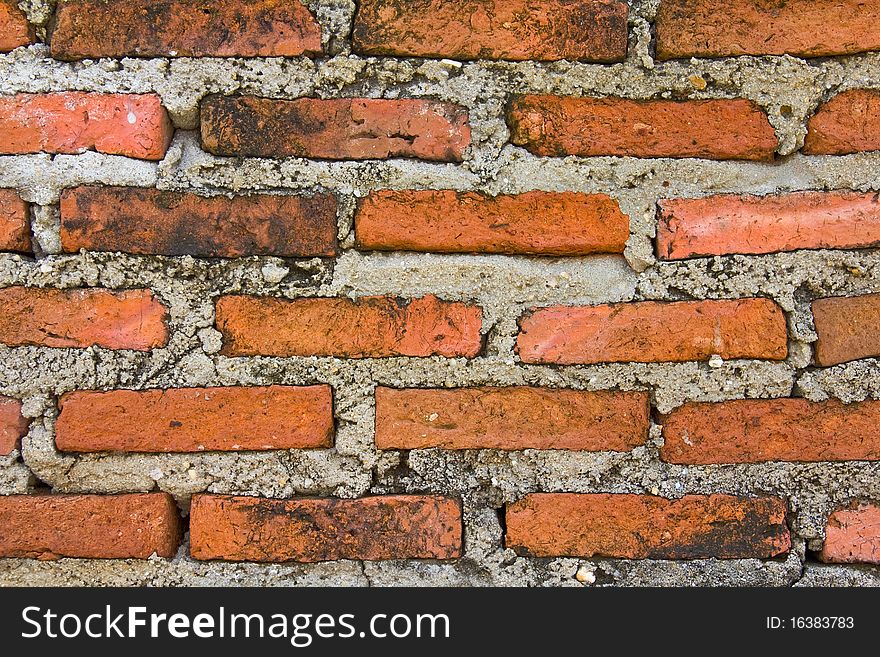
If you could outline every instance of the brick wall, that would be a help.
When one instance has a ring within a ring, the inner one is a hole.
[[[114,0],[0,1],[0,285],[0,584],[195,584],[719,585],[880,584],[880,251],[880,3],[839,0],[739,1],[685,0],[412,0]]]

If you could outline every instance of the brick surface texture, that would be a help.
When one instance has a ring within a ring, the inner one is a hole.
[[[51,94],[21,94],[0,98],[0,155],[32,153],[73,154],[89,150],[147,160],[161,160],[166,153],[174,129],[157,95],[113,94],[67,92]]]
[[[10,346],[32,345],[49,347],[82,348],[96,346],[112,349],[147,350],[165,345],[168,338],[166,321],[168,309],[148,290],[129,290],[118,292],[100,289],[77,289],[65,290],[42,288],[9,287],[0,290],[0,343]]]
[[[15,0],[0,0],[0,52],[9,52],[21,46],[26,46],[34,41],[34,31],[23,11],[19,7]]]
[[[744,99],[693,101],[635,100],[619,98],[584,98],[545,96],[525,96],[512,101],[508,116],[512,142],[540,156],[613,156],[647,158],[701,158],[725,160],[772,160],[777,145],[777,139],[766,115],[753,103]]]
[[[298,0],[237,0],[211,3],[210,7],[198,0],[151,0],[146,3],[135,0],[61,0],[58,5],[51,40],[51,52],[54,57],[64,60],[104,57],[274,57],[321,53],[321,28],[307,7]]]
[[[0,0],[0,586],[691,586],[877,586],[880,581],[880,4],[875,0],[102,0]]]
[[[780,499],[740,498],[722,495],[703,496],[691,495],[674,501],[641,495],[539,493],[528,496],[506,509],[507,545],[515,550],[536,556],[598,556],[637,559],[655,558],[668,559],[770,557],[786,552],[790,546],[790,537],[785,522],[785,505]]]
[[[326,386],[295,387],[273,386],[267,387],[196,388],[137,391],[120,390],[108,392],[78,391],[66,394],[59,401],[60,414],[56,426],[56,444],[60,450],[79,452],[111,451],[128,452],[181,452],[255,450],[331,447],[333,430],[331,390]]]
[[[252,561],[289,561],[310,562],[344,559],[379,560],[411,558],[451,559],[460,556],[462,547],[460,510],[457,501],[435,496],[385,496],[351,500],[305,499],[280,500],[208,495],[201,495],[194,500],[190,520],[193,557],[202,560]]]
[[[7,251],[27,252],[31,250],[30,225],[29,208],[27,203],[21,199],[15,190],[0,189],[0,249]]]
[[[147,559],[153,554],[166,558],[175,555],[181,539],[181,523],[172,496],[162,493],[117,495],[16,495],[0,497],[0,523],[5,528],[0,543],[0,556],[50,560],[65,557]]]

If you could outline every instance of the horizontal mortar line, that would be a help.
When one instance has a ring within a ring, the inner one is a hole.
[[[403,388],[435,388],[439,389],[523,386],[590,391],[643,391],[667,394],[681,403],[695,399],[726,401],[754,398],[773,399],[792,397],[796,375],[806,373],[783,362],[733,360],[716,369],[705,363],[601,364],[590,366],[529,366],[472,360],[452,363],[448,361],[408,359],[374,359],[358,363],[332,358],[283,358],[260,357],[234,358],[218,357],[212,361],[217,365],[273,365],[283,369],[265,377],[244,374],[239,376],[221,374],[209,379],[193,377],[175,378],[173,383],[165,383],[166,377],[153,375],[148,379],[138,379],[140,368],[150,363],[149,359],[115,363],[115,372],[132,378],[124,383],[96,384],[91,376],[71,379],[65,389],[111,391],[214,387],[240,387],[332,385],[337,391],[367,377],[369,385]],[[29,364],[28,382],[23,385],[19,379],[0,383],[1,393],[18,397],[29,397],[35,394],[54,394],[53,376],[65,363],[55,355],[51,369],[43,372]],[[763,384],[750,383],[746,378],[738,387],[730,387],[730,370],[735,367],[739,375],[777,376]],[[48,348],[22,348],[10,351],[9,357],[46,357],[53,351]],[[675,388],[682,380],[701,385],[696,392],[675,394]],[[447,366],[437,373],[419,372],[417,368],[435,368],[443,365]],[[880,373],[880,362],[869,363],[869,373]],[[80,355],[67,353],[74,364],[81,359]],[[409,366],[409,374],[392,370]],[[823,391],[830,397],[836,397],[834,389]],[[326,368],[326,372],[314,372],[314,368]],[[10,363],[8,370],[15,372],[16,366]],[[701,374],[708,378],[693,378]]]
[[[829,490],[795,483],[776,483],[780,476],[794,480],[813,471],[817,465],[826,468],[825,476],[877,475],[877,468],[862,467],[862,462],[839,462],[787,463],[755,464],[747,469],[744,465],[692,467],[695,476],[701,477],[699,485],[683,485],[674,491],[662,490],[655,491],[637,482],[621,481],[610,475],[608,482],[583,486],[583,477],[558,475],[557,483],[551,486],[529,486],[520,496],[533,492],[558,493],[655,495],[669,499],[679,499],[684,496],[717,494],[750,497],[775,496],[785,498],[798,497],[801,503],[814,501],[829,511],[839,503],[828,504],[823,497]],[[188,461],[195,469],[221,466],[233,458],[246,458],[250,464],[260,465],[260,461],[277,464],[277,453],[252,454],[232,453],[227,454],[197,453],[99,457],[86,460],[70,454],[58,455],[58,460],[74,461],[73,467],[111,467],[116,476],[144,476],[136,464],[131,471],[124,470],[135,461],[149,458],[168,468],[190,469],[185,466]],[[517,460],[517,467],[491,470],[498,479],[508,475],[513,482],[548,461],[557,466],[573,465],[576,455],[567,458],[532,449],[531,453],[517,452],[507,453],[507,458]],[[68,480],[57,486],[67,493],[86,494],[90,493],[105,494],[142,492],[149,489],[147,485],[96,487],[90,476],[85,474],[82,482]],[[487,457],[496,462],[506,454],[483,450],[487,454],[446,454],[443,462],[454,466],[485,467],[482,463],[474,463],[475,458]],[[331,491],[341,485],[337,482],[330,481],[299,488],[292,498],[338,496]],[[213,484],[224,484],[224,494],[241,495],[255,495],[251,482],[236,483],[234,474],[227,479],[214,477]],[[865,485],[847,485],[846,498],[877,496],[877,488]],[[378,486],[395,488],[388,494],[406,494],[412,490],[423,490],[416,479],[412,487],[396,487],[392,481],[378,480]],[[453,485],[446,489],[451,495],[462,496],[482,490],[483,486]],[[681,476],[663,463],[635,463],[629,460],[632,467],[649,467],[657,465],[667,469],[665,482],[676,484],[675,477]],[[169,494],[185,496],[197,491],[185,486],[177,486],[167,484]],[[593,453],[600,468],[609,466],[607,459],[601,459],[601,453]],[[287,470],[292,475],[308,475],[308,468]],[[268,483],[262,491],[279,490]],[[495,468],[507,468],[505,464],[496,463]],[[40,468],[33,468],[34,473],[39,477]],[[615,463],[610,467],[620,467],[625,463]],[[368,490],[359,496],[370,495]],[[737,483],[729,483],[734,476]]]
[[[670,303],[768,298],[780,302],[788,298],[784,292],[774,293],[757,285],[752,291],[718,291],[707,295],[682,293],[687,289],[686,272],[677,275],[677,286],[670,291],[656,291],[633,295],[631,283],[609,279],[609,289],[607,293],[575,291],[583,282],[573,277],[572,291],[563,290],[516,298],[499,302],[495,295],[505,290],[508,283],[503,279],[478,291],[469,291],[465,288],[434,288],[415,286],[361,285],[354,294],[348,284],[338,288],[327,289],[318,284],[308,287],[289,289],[256,284],[228,289],[198,291],[205,297],[194,299],[185,305],[196,307],[204,303],[206,297],[239,296],[265,297],[286,301],[309,299],[342,298],[356,300],[372,297],[394,297],[410,299],[434,296],[443,301],[463,303],[482,307],[491,320],[516,319],[528,309],[552,306],[598,306],[610,304],[635,304],[643,302]],[[150,289],[161,299],[166,293],[175,294],[169,283],[133,279],[121,285],[86,282],[61,284],[47,279],[46,268],[39,265],[63,263],[65,256],[49,256],[42,260],[29,261],[25,264],[34,270],[19,277],[11,276],[0,287],[27,287],[33,289],[72,289],[97,288],[112,291]],[[859,296],[877,293],[880,283],[834,288],[826,292],[814,292],[798,306],[785,312],[794,313],[798,308],[805,312],[808,305],[813,299],[835,296]],[[432,267],[429,274],[433,276],[456,274],[455,268]],[[0,263],[20,265],[22,256],[2,254]],[[522,287],[521,295],[540,288],[536,283]],[[144,264],[144,261],[123,261],[115,263],[121,266]],[[233,270],[228,274],[249,274],[249,269]],[[693,272],[698,285],[703,272]],[[504,274],[518,274],[517,270],[504,270]],[[728,274],[739,274],[735,270],[727,269]],[[38,281],[28,280],[31,273]],[[214,275],[209,271],[204,275]]]
[[[634,184],[639,192],[656,194],[660,198],[679,196],[698,198],[721,193],[750,193],[765,194],[788,191],[827,191],[836,180],[841,181],[840,188],[848,188],[845,181],[855,181],[857,187],[872,189],[880,189],[880,177],[875,173],[880,161],[880,151],[841,156],[807,156],[797,152],[772,163],[760,163],[731,160],[715,160],[691,158],[661,158],[605,157],[580,158],[573,156],[562,158],[541,158],[530,154],[522,155],[516,162],[504,164],[498,172],[514,180],[524,177],[532,188],[559,190],[564,188],[579,189],[605,189],[605,185],[611,185],[610,190],[630,191]],[[533,174],[529,179],[527,171],[540,166],[548,180],[542,186]],[[680,188],[665,186],[664,182],[683,183]],[[576,187],[565,180],[567,175],[577,179]],[[731,177],[739,182],[730,185]]]
[[[343,275],[328,283],[319,280],[313,284],[300,283],[291,292],[309,292],[318,288],[351,288],[351,275],[375,273],[376,265],[387,268],[409,268],[415,266],[445,266],[456,268],[493,265],[493,275],[531,270],[544,275],[575,271],[585,271],[598,267],[620,267],[606,277],[617,281],[621,275],[645,278],[660,267],[666,269],[681,268],[672,282],[680,280],[680,275],[705,274],[689,270],[695,265],[709,265],[720,259],[725,263],[724,273],[748,273],[751,265],[773,260],[797,259],[802,256],[831,259],[824,267],[831,274],[848,258],[859,257],[872,260],[880,256],[880,246],[857,248],[805,248],[763,253],[731,253],[670,259],[660,259],[639,273],[629,267],[622,253],[602,252],[580,255],[552,255],[515,253],[411,251],[405,250],[367,250],[354,247],[341,248],[335,256],[298,256],[257,254],[234,257],[203,256],[194,254],[164,255],[81,249],[76,251],[47,254],[39,258],[12,252],[0,252],[0,258],[19,265],[25,270],[37,264],[102,264],[106,265],[149,262],[177,265],[184,261],[208,270],[219,268],[229,272],[253,270],[266,264],[276,264],[280,261],[297,270],[303,277],[314,276],[319,278],[336,262],[343,261],[347,268]],[[872,277],[864,276],[844,283],[863,287]],[[656,239],[640,231],[630,235],[652,241]],[[152,277],[176,280],[173,275],[151,273]],[[277,284],[263,283],[270,287],[284,287],[284,282]],[[359,266],[351,266],[354,258],[360,259]],[[57,207],[56,202],[43,207]]]
[[[880,152],[863,153],[845,156],[808,156],[793,154],[776,163],[759,163],[697,159],[609,157],[581,158],[544,158],[519,154],[516,162],[504,164],[497,169],[494,180],[480,178],[467,168],[467,163],[456,165],[401,158],[363,161],[336,161],[295,158],[223,158],[209,155],[192,142],[185,149],[196,149],[198,161],[188,166],[161,167],[158,186],[177,190],[196,189],[204,182],[216,190],[256,190],[264,188],[285,190],[322,188],[361,196],[378,189],[408,190],[413,189],[521,193],[532,191],[605,193],[614,196],[636,191],[659,198],[697,198],[723,193],[752,193],[761,195],[791,191],[828,191],[832,189],[853,189],[871,191],[880,189]],[[308,178],[298,183],[278,185],[277,178],[295,173]],[[360,175],[362,180],[338,182],[327,176]],[[234,172],[238,172],[234,188],[223,179]],[[243,185],[239,174],[243,168],[247,171],[247,182]]]
[[[608,362],[592,364],[530,364],[513,361],[512,353],[498,356],[456,357],[449,358],[440,356],[418,357],[401,356],[368,358],[324,356],[298,356],[282,357],[266,355],[240,356],[208,355],[217,364],[274,364],[285,367],[300,366],[311,369],[317,366],[332,366],[334,371],[345,365],[356,370],[370,369],[378,366],[435,365],[459,366],[469,373],[468,380],[476,380],[499,373],[522,374],[553,374],[593,375],[604,370],[616,373],[664,373],[677,370],[695,370],[723,374],[723,368],[712,368],[707,361],[657,362],[640,363],[631,361],[620,363]],[[116,363],[121,367],[139,368],[165,356],[164,349],[156,349],[152,352],[96,347],[82,348],[70,348],[39,346],[0,346],[0,354],[16,355],[68,356],[75,359],[86,358],[90,360],[93,355],[117,356],[121,359],[138,361],[134,363]],[[792,372],[806,368],[794,368],[786,361],[759,359],[730,359],[724,361],[724,366],[738,367],[783,368]],[[880,367],[880,360],[871,358],[856,362]],[[447,368],[435,376],[442,380],[456,370]],[[485,374],[470,374],[473,366],[484,368]],[[397,372],[395,377],[414,375]],[[181,353],[181,359],[191,352]],[[317,380],[321,375],[311,375]],[[93,372],[86,375],[93,378]],[[279,376],[274,371],[272,377]]]
[[[477,73],[527,73],[532,78],[542,76],[553,80],[568,78],[574,74],[613,73],[617,77],[628,72],[647,80],[709,68],[719,72],[735,71],[747,77],[757,71],[778,71],[780,66],[812,73],[818,78],[825,70],[877,64],[880,60],[880,52],[869,52],[814,59],[783,55],[747,55],[723,57],[687,58],[665,61],[652,60],[653,67],[648,68],[641,61],[642,52],[634,49],[625,61],[606,64],[565,60],[550,62],[535,60],[518,61],[482,59],[464,60],[438,57],[370,56],[350,52],[314,57],[299,56],[295,57],[122,57],[88,58],[72,62],[52,58],[45,44],[37,44],[25,50],[0,56],[0,66],[27,68],[42,67],[59,73],[82,72],[88,74],[94,68],[107,78],[127,76],[136,68],[155,75],[160,79],[182,77],[187,78],[204,77],[182,69],[203,63],[214,69],[240,71],[246,75],[253,72],[254,63],[280,68],[275,74],[319,73],[343,61],[349,71],[352,62],[388,69],[397,67],[401,63],[435,66],[460,74]],[[618,89],[617,79],[606,82],[603,86]],[[107,70],[107,63],[119,65],[118,70]],[[496,84],[517,84],[502,79]]]
[[[400,388],[447,389],[478,387],[513,387],[520,386],[589,391],[634,391],[666,393],[683,403],[690,399],[711,399],[717,401],[729,401],[754,398],[773,399],[792,397],[795,371],[782,362],[776,365],[778,378],[759,384],[743,381],[740,387],[731,388],[727,369],[691,368],[677,369],[669,364],[658,364],[650,369],[627,365],[617,368],[608,365],[586,366],[572,366],[557,370],[512,366],[494,368],[483,363],[474,362],[434,374],[404,374],[387,371],[402,363],[378,362],[363,366],[338,367],[340,360],[324,359],[320,362],[277,362],[285,360],[255,358],[246,359],[252,364],[265,364],[267,360],[282,367],[295,368],[302,365],[302,370],[275,372],[272,377],[262,378],[250,376],[233,377],[225,375],[210,379],[198,378],[175,379],[173,384],[164,382],[163,376],[138,381],[137,376],[139,363],[121,363],[116,370],[120,375],[131,375],[133,379],[120,384],[93,383],[93,379],[71,379],[64,389],[102,391],[175,389],[179,388],[295,386],[330,385],[337,391],[367,377],[371,378],[365,385]],[[23,398],[52,393],[51,372],[33,372],[27,384],[0,381],[2,394]],[[769,375],[766,366],[755,364],[760,362],[726,361],[742,374]],[[692,382],[701,384],[697,392],[675,394],[675,387],[683,381],[692,381],[688,375],[697,373],[717,376]],[[680,378],[661,383],[651,378],[677,374]],[[316,367],[333,368],[333,373],[313,374],[309,371]],[[475,366],[484,367],[478,376],[469,372]],[[438,366],[438,362],[410,363],[414,365]],[[878,373],[878,365],[874,362],[871,366],[872,373]],[[828,397],[835,397],[834,390],[826,390]]]
[[[659,494],[675,497],[691,494],[753,492],[766,493],[768,483],[779,494],[789,494],[795,491],[823,497],[829,491],[814,482],[797,480],[800,475],[814,471],[818,465],[830,471],[826,476],[856,469],[863,474],[880,473],[880,461],[858,460],[828,461],[769,461],[750,463],[681,464],[662,461],[657,455],[658,446],[648,443],[626,453],[603,450],[521,449],[516,450],[427,448],[411,449],[377,449],[370,435],[365,446],[361,441],[339,445],[345,450],[331,449],[213,450],[186,452],[95,452],[57,451],[54,446],[54,436],[46,436],[38,462],[31,469],[37,473],[45,467],[46,460],[65,461],[72,459],[79,464],[93,466],[111,463],[140,468],[145,457],[171,468],[198,467],[231,460],[264,461],[277,464],[279,455],[311,456],[320,457],[322,465],[352,462],[367,453],[408,454],[410,459],[439,459],[454,465],[472,464],[477,467],[490,467],[480,459],[490,457],[493,472],[512,478],[547,461],[577,463],[594,470],[599,479],[591,478],[586,482],[581,473],[555,472],[562,481],[558,484],[539,486],[545,491],[561,492],[575,482],[579,492],[647,492],[657,486]],[[623,465],[638,467],[642,473],[660,467],[664,478],[659,482],[643,483],[640,478],[629,480],[615,470]],[[860,491],[880,491],[880,483],[874,480],[840,482],[837,486]],[[289,473],[309,475],[315,463],[308,463],[300,467],[286,464]],[[331,480],[316,480],[305,489],[310,490],[326,489]],[[214,474],[215,482],[231,482],[239,475],[232,473],[225,476]],[[460,491],[480,489],[483,485],[462,483],[455,487]],[[431,465],[423,461],[415,472],[427,477]],[[780,473],[792,479],[780,482],[775,480]],[[151,475],[136,469],[131,474]],[[84,482],[80,486],[94,485],[94,481]],[[729,477],[734,473],[741,475],[734,480]],[[361,472],[372,472],[368,467]]]

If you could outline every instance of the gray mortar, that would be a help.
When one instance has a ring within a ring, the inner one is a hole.
[[[823,369],[812,366],[813,323],[808,304],[817,297],[880,292],[880,251],[818,251],[657,262],[653,252],[656,202],[662,198],[804,190],[880,190],[880,152],[832,158],[800,156],[806,121],[820,103],[845,88],[880,88],[880,53],[812,61],[777,56],[654,62],[651,27],[658,0],[635,1],[630,20],[630,52],[625,63],[612,66],[374,58],[351,56],[348,38],[354,3],[340,0],[308,0],[322,24],[326,56],[316,59],[127,59],[66,63],[53,61],[39,44],[0,57],[0,94],[75,90],[160,94],[178,130],[165,159],[158,164],[93,153],[0,157],[0,187],[15,187],[31,204],[37,259],[0,254],[0,286],[150,288],[169,307],[172,336],[168,346],[149,352],[0,347],[0,393],[21,399],[32,424],[21,451],[0,459],[0,494],[16,494],[47,486],[58,492],[169,491],[186,514],[191,494],[204,491],[268,496],[329,495],[347,497],[398,492],[445,492],[464,500],[466,555],[454,563],[416,561],[282,565],[200,563],[189,558],[184,544],[175,560],[0,560],[0,584],[307,585],[582,585],[573,577],[580,567],[594,573],[596,585],[877,585],[880,569],[815,563],[829,511],[854,499],[880,499],[880,463],[782,463],[684,467],[659,461],[660,426],[653,422],[649,444],[624,454],[496,450],[380,452],[373,447],[374,390],[377,385],[427,387],[528,384],[589,390],[648,390],[658,414],[687,402],[794,396],[850,402],[880,397],[880,362],[869,359]],[[522,558],[503,547],[499,509],[530,491],[634,492],[676,497],[691,493],[779,495],[789,499],[794,548],[786,559],[676,562]],[[57,205],[62,189],[82,184],[141,186],[212,194],[333,192],[339,202],[339,239],[345,252],[335,261],[256,257],[232,261],[85,253],[61,256]],[[225,385],[320,384],[334,387],[337,434],[334,449],[229,454],[93,455],[61,454],[53,447],[57,397],[70,390]],[[356,200],[379,188],[480,190],[493,194],[541,190],[609,193],[632,219],[626,254],[569,259],[354,252],[351,224]],[[413,161],[349,162],[217,158],[200,150],[197,103],[208,93],[237,93],[273,97],[425,97],[463,104],[470,112],[474,143],[461,166]],[[531,306],[653,300],[744,298],[757,295],[773,298],[789,313],[790,355],[784,362],[730,361],[721,363],[627,364],[561,367],[523,366],[514,353],[517,319]],[[213,328],[213,300],[230,292],[284,297],[391,294],[408,297],[430,293],[483,306],[487,353],[476,359],[226,358],[218,355],[221,335]],[[539,158],[509,144],[504,109],[514,93],[623,96],[633,98],[750,98],[766,110],[781,142],[774,164],[633,158]],[[50,2],[31,0],[20,3],[34,23],[46,24]]]
[[[30,22],[37,26],[38,37],[45,40],[45,27],[50,19],[56,3],[55,0],[19,0],[18,5],[20,9],[24,12]]]
[[[819,587],[850,586],[855,587],[880,587],[880,568],[874,568],[861,566],[839,566],[823,564],[808,564],[802,577],[794,586]]]

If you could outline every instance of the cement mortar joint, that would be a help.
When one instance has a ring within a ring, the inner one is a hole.
[[[629,453],[501,452],[377,451],[372,443],[375,386],[430,387],[537,385],[590,390],[648,390],[658,414],[687,402],[795,396],[850,402],[880,398],[880,361],[868,359],[822,369],[810,364],[815,333],[808,304],[815,298],[880,292],[880,251],[817,251],[657,262],[653,248],[657,202],[662,198],[840,189],[880,191],[880,152],[828,158],[800,155],[807,121],[821,102],[848,88],[880,89],[880,53],[810,61],[784,56],[654,62],[650,51],[657,0],[634,1],[630,19],[630,49],[625,63],[607,66],[564,62],[550,64],[373,58],[351,55],[348,37],[355,3],[338,0],[308,0],[323,29],[324,56],[316,59],[126,59],[65,63],[52,60],[43,44],[0,56],[0,94],[75,90],[160,94],[178,129],[164,161],[153,163],[97,154],[0,156],[0,186],[15,188],[31,204],[37,259],[0,254],[0,286],[151,288],[169,308],[172,337],[167,347],[149,352],[0,347],[0,393],[23,399],[25,416],[34,418],[21,450],[0,459],[0,494],[24,493],[48,485],[58,492],[101,493],[166,490],[186,512],[190,495],[203,491],[277,497],[407,492],[448,493],[464,500],[466,556],[456,563],[410,562],[279,565],[199,563],[188,558],[185,544],[173,561],[0,561],[0,584],[287,584],[583,585],[574,578],[580,567],[590,568],[598,584],[788,585],[809,583],[880,584],[878,569],[804,563],[806,550],[820,546],[828,512],[854,499],[880,499],[880,464],[870,462],[679,466],[660,461],[661,426],[653,421],[648,444]],[[679,497],[686,494],[780,495],[790,501],[794,549],[785,559],[676,562],[520,558],[504,547],[498,509],[531,491],[627,492]],[[88,253],[61,255],[57,201],[65,188],[86,184],[152,187],[204,194],[333,193],[339,201],[338,234],[344,252],[337,260],[254,257],[230,261]],[[327,383],[334,387],[337,433],[334,449],[225,454],[76,455],[59,453],[53,445],[58,396],[70,390]],[[566,259],[353,252],[352,221],[356,200],[379,188],[479,190],[494,195],[537,190],[609,193],[632,219],[625,255]],[[458,103],[469,109],[474,144],[462,166],[401,160],[368,163],[217,158],[202,151],[197,134],[199,101],[208,93],[247,94],[277,98],[423,97]],[[771,297],[789,313],[790,354],[786,362],[726,361],[716,369],[705,363],[605,365],[561,367],[523,365],[513,353],[518,318],[531,306],[746,297]],[[285,297],[391,294],[407,297],[427,294],[480,304],[485,311],[486,355],[473,359],[226,358],[220,355],[212,300],[225,293]],[[511,145],[503,111],[511,95],[525,93],[636,98],[748,98],[766,110],[781,144],[773,164],[634,158],[539,158]],[[46,0],[20,2],[34,24],[45,25],[52,7]],[[707,82],[703,91],[693,85],[694,75]]]

